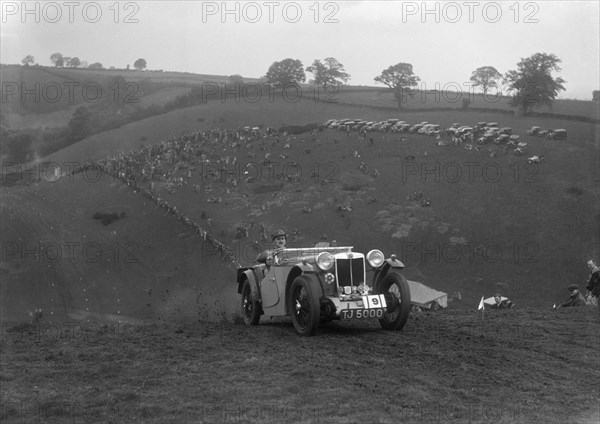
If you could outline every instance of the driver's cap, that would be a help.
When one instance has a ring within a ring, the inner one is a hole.
[[[283,236],[284,237],[287,239],[287,236],[284,230],[283,229],[279,229],[274,233],[272,235],[272,240],[275,240],[275,238]]]

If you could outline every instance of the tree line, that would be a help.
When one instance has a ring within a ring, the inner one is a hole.
[[[496,94],[502,94],[502,88],[511,94],[510,105],[527,114],[534,108],[545,105],[551,108],[553,101],[560,91],[564,91],[565,80],[560,77],[553,77],[552,72],[560,72],[560,59],[554,54],[536,53],[529,57],[521,59],[517,64],[517,69],[507,71],[503,76],[494,66],[482,66],[474,70],[469,79],[474,87],[479,87],[484,96],[492,89],[496,89]],[[400,62],[385,69],[378,75],[373,78],[375,82],[385,85],[394,96],[400,110],[408,98],[414,96],[420,78],[414,73],[412,64]],[[309,82],[325,89],[346,84],[350,78],[343,65],[336,58],[328,57],[323,60],[315,59],[306,71],[313,74],[313,79]],[[265,76],[266,82],[278,87],[283,87],[289,84],[299,84],[307,81],[303,63],[297,59],[287,58],[274,62],[268,69]],[[86,67],[90,69],[104,69],[101,63],[88,64],[77,57],[67,57],[57,52],[50,55],[50,60],[55,67]],[[135,70],[143,70],[147,68],[146,59],[140,58],[133,63]],[[28,55],[21,61],[26,66],[35,62],[34,56]],[[243,83],[243,78],[237,74],[230,77],[230,82]],[[598,101],[598,94],[596,89],[593,94],[594,101]]]
[[[551,108],[552,102],[564,87],[565,80],[560,77],[553,77],[551,73],[560,71],[560,60],[555,54],[537,53],[529,57],[521,59],[516,70],[510,70],[503,76],[494,66],[482,66],[472,72],[470,79],[474,87],[479,87],[485,96],[493,87],[501,95],[501,85],[512,94],[510,105],[521,110],[526,114],[536,107],[546,105]],[[420,78],[414,73],[412,64],[400,62],[385,69],[378,75],[374,77],[374,81],[387,86],[393,94],[400,110],[408,98],[414,96]],[[344,67],[337,59],[330,57],[322,61],[316,60],[306,70],[314,75],[312,83],[325,88],[343,85],[349,80],[350,75],[344,71]],[[272,63],[265,76],[268,83],[278,86],[303,83],[306,78],[301,60],[288,58],[281,61]]]
[[[100,69],[105,69],[101,62],[97,62],[90,64],[86,61],[82,60],[78,57],[73,57],[65,56],[61,53],[57,52],[50,55],[50,61],[56,68],[77,68]],[[136,70],[143,70],[147,68],[147,64],[146,59],[140,58],[135,61],[133,65]],[[27,55],[20,61],[25,66],[35,65],[35,57],[32,55]],[[115,69],[113,65],[108,69]],[[129,65],[127,65],[127,69],[129,69]]]

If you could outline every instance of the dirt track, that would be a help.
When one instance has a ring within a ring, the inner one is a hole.
[[[2,422],[213,423],[598,423],[600,416],[600,370],[599,366],[600,324],[598,311],[588,308],[549,310],[532,309],[486,312],[483,320],[480,312],[450,311],[412,315],[404,331],[398,333],[381,331],[377,322],[333,323],[323,326],[315,338],[299,338],[289,323],[264,323],[251,329],[239,324],[196,323],[177,327],[106,327],[58,325],[4,325],[2,337]]]

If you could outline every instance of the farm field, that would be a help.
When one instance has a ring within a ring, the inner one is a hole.
[[[404,107],[410,112],[421,109],[444,108],[451,108],[460,109],[462,105],[462,99],[471,99],[472,103],[468,107],[475,109],[492,109],[503,110],[510,115],[514,110],[509,105],[510,97],[500,95],[492,90],[486,97],[479,93],[471,93],[463,86],[464,92],[457,92],[454,84],[445,90],[435,91],[415,91],[413,97],[407,97]],[[343,87],[334,94],[319,94],[323,98],[331,97],[343,104],[354,104],[374,107],[397,108],[397,103],[392,94],[386,91],[385,87],[379,88]],[[559,99],[554,102],[552,109],[545,106],[535,110],[537,112],[586,117],[593,119],[600,119],[600,104],[589,101]]]

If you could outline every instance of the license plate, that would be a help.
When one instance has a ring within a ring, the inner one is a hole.
[[[385,309],[381,309],[349,309],[341,310],[341,320],[358,319],[381,318]]]

